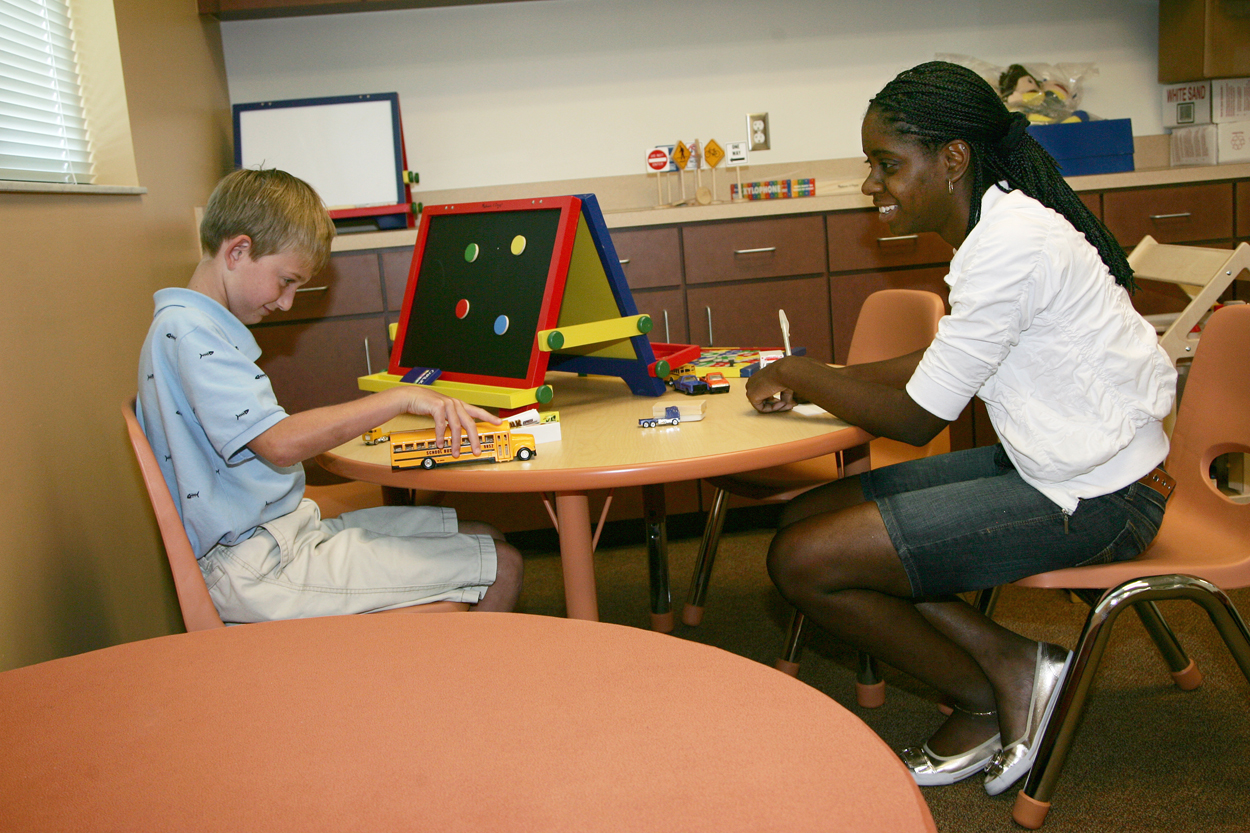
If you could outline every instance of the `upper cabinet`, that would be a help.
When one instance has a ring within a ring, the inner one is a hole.
[[[326,14],[451,6],[507,2],[521,2],[525,0],[198,0],[199,14],[213,16],[221,20],[236,20]]]
[[[1159,48],[1158,81],[1165,84],[1214,78],[1250,76],[1250,0],[1159,0]]]

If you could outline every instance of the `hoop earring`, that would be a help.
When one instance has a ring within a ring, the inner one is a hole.
[[[954,193],[954,188],[953,183],[952,181],[948,179],[947,183],[948,187],[948,192],[952,194]]]

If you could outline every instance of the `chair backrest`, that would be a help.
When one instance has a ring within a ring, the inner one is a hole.
[[[945,306],[940,296],[930,291],[902,289],[886,289],[870,294],[861,308],[848,352],[847,365],[886,360],[927,348],[937,333],[938,323],[945,313]],[[870,463],[873,468],[904,461],[948,452],[951,448],[949,427],[923,447],[916,447],[880,437],[870,443]]]
[[[1250,566],[1250,504],[1234,502],[1215,487],[1210,472],[1213,461],[1224,454],[1250,453],[1250,392],[1245,363],[1250,354],[1250,305],[1227,306],[1213,313],[1205,327],[1188,376],[1171,439],[1167,469],[1178,481],[1159,536],[1171,538],[1180,530],[1168,530],[1173,517],[1183,524],[1188,547],[1208,558],[1220,555],[1209,550],[1222,550],[1223,557]],[[1250,583],[1250,572],[1243,568],[1243,583]]]
[[[1250,453],[1250,387],[1247,383],[1243,360],[1250,355],[1250,305],[1227,306],[1211,315],[1196,353],[1174,427],[1166,466],[1177,482],[1157,537],[1144,553],[1132,560],[1056,570],[1024,578],[1016,583],[1023,586],[1106,589],[1143,576],[1181,574],[1199,577],[1226,589],[1250,586],[1250,503],[1236,502],[1217,490],[1210,475],[1211,462],[1225,453]]]
[[[157,459],[136,417],[135,401],[132,399],[121,407],[128,432],[160,531],[173,577],[181,611],[187,632],[225,627],[212,601],[172,496],[160,470]]]

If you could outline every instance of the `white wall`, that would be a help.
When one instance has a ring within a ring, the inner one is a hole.
[[[758,164],[859,156],[859,121],[868,99],[898,71],[943,53],[967,54],[993,64],[1094,62],[1099,72],[1086,83],[1084,108],[1099,117],[1132,119],[1136,135],[1161,134],[1157,78],[1157,0],[1053,0],[1043,3],[1014,0],[742,0],[532,0],[525,2],[222,23],[222,31],[232,103],[397,90],[400,95],[409,167],[419,171],[423,190],[642,173],[644,151],[657,143],[714,138],[722,144],[745,139],[745,113],[769,112],[773,149],[751,157]]]

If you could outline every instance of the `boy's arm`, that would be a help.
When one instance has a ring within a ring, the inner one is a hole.
[[[483,409],[444,395],[426,386],[406,385],[393,388],[352,401],[293,414],[274,425],[248,443],[249,449],[275,466],[286,467],[318,455],[356,437],[398,415],[407,413],[432,416],[440,446],[446,429],[450,427],[452,456],[458,456],[461,434],[468,434],[474,454],[481,452],[476,429],[477,419],[500,425],[501,420]]]

